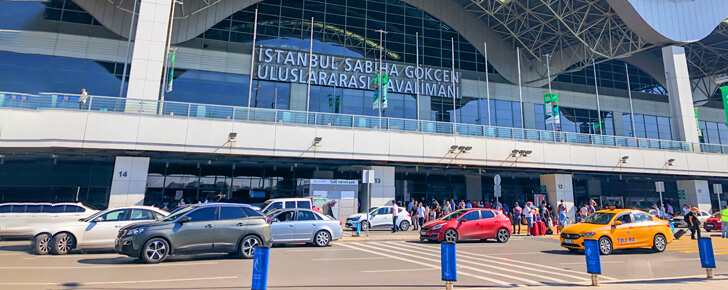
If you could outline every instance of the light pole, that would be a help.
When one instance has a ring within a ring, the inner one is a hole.
[[[380,36],[379,41],[379,50],[380,54],[379,59],[379,67],[378,71],[379,87],[378,89],[379,91],[377,102],[378,111],[379,115],[379,129],[381,129],[382,107],[382,102],[383,94],[382,89],[383,85],[382,74],[383,49],[382,42],[383,44],[383,34],[387,34],[388,32],[381,29],[375,31],[379,32]]]
[[[165,99],[165,93],[167,85],[167,81],[166,80],[169,62],[169,55],[171,43],[172,32],[174,16],[175,8],[176,4],[183,4],[183,0],[174,0],[171,6],[171,11],[168,30],[168,35],[165,54],[164,65],[163,81],[160,100],[160,113],[163,113],[163,103]]]

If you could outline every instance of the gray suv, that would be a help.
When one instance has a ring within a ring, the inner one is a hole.
[[[226,253],[235,254],[242,258],[251,259],[254,254],[254,247],[264,244],[270,246],[272,242],[271,237],[270,220],[250,206],[244,204],[209,203],[191,205],[173,213],[161,221],[155,222],[134,224],[121,228],[115,242],[115,249],[118,253],[138,258],[147,263],[159,263],[163,261],[170,255],[212,253]]]

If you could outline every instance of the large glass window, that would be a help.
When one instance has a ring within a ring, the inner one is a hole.
[[[634,114],[634,132],[633,132],[631,120],[631,114],[625,113],[622,116],[623,125],[625,134],[624,135],[629,137],[650,138],[654,139],[671,140],[673,139],[671,118],[667,117],[645,115],[639,114]]]
[[[703,136],[701,139],[701,143],[716,144],[728,144],[728,129],[725,123],[718,123],[714,122],[700,121],[700,126]]]
[[[627,77],[624,62],[619,60],[611,60],[596,64],[597,78],[599,88],[608,88],[624,90],[628,89]],[[661,95],[667,95],[667,90],[658,82],[654,78],[638,68],[628,64],[629,70],[629,86],[632,91]],[[594,70],[590,64],[579,71],[564,73],[555,78],[554,82],[559,83],[566,83],[575,85],[594,86]],[[567,71],[575,69],[582,63],[579,63],[567,68]]]

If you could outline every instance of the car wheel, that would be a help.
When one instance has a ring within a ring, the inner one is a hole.
[[[245,259],[252,259],[254,256],[255,251],[255,247],[262,245],[262,244],[261,240],[257,237],[253,235],[251,235],[243,238],[242,242],[240,244],[239,252],[239,256]]]
[[[603,255],[608,255],[612,253],[613,247],[611,240],[607,237],[602,237],[598,240],[599,242],[599,246],[600,254]]]
[[[45,255],[49,253],[49,249],[51,245],[51,241],[52,237],[48,234],[40,234],[33,238],[33,240],[31,246],[31,253],[37,255]]]
[[[161,238],[153,238],[145,243],[142,249],[141,257],[144,262],[149,264],[153,264],[162,262],[168,257],[169,253],[169,245],[167,241]]]
[[[500,243],[505,243],[509,240],[510,236],[510,232],[506,229],[504,228],[502,228],[497,231],[497,233],[496,240]]]
[[[568,248],[569,252],[572,253],[578,253],[579,250],[577,249],[572,248]]]
[[[368,221],[364,221],[360,222],[360,229],[361,231],[365,231],[367,228],[369,224]]]
[[[401,231],[407,231],[409,229],[410,225],[410,223],[409,222],[405,220],[400,223],[399,227]]]
[[[444,237],[444,239],[443,240],[447,242],[457,242],[458,238],[458,233],[453,229],[449,229],[445,232]]]
[[[661,234],[657,234],[653,239],[653,245],[652,249],[656,252],[661,252],[665,251],[667,243],[666,240],[665,236]]]
[[[51,254],[58,255],[63,255],[68,254],[73,247],[75,240],[73,236],[69,234],[65,233],[61,233],[53,237],[50,249],[49,250]]]
[[[315,236],[315,245],[319,247],[323,247],[328,245],[331,239],[331,235],[327,231],[323,230],[318,232],[317,232]]]

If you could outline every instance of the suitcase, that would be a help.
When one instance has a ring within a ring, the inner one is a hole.
[[[684,229],[682,229],[678,230],[678,231],[674,233],[674,239],[678,239],[683,236],[686,232]]]
[[[547,228],[545,234],[548,235],[553,235],[553,232],[551,228]]]
[[[539,232],[541,235],[545,235],[546,233],[546,228],[545,221],[544,223],[543,221],[538,223],[539,231]]]
[[[532,236],[538,236],[539,234],[539,227],[535,224],[534,223],[534,227],[531,228],[531,232],[530,232]]]

